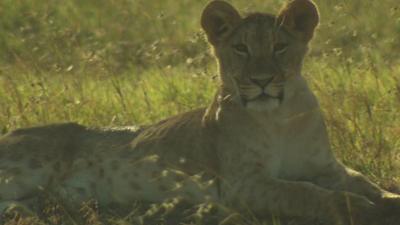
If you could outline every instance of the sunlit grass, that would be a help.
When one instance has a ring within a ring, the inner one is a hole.
[[[179,67],[169,68],[147,70],[137,74],[122,74],[117,76],[76,74],[66,74],[38,75],[25,71],[19,71],[9,70],[0,76],[0,122],[2,131],[6,131],[23,126],[29,126],[54,122],[73,121],[89,125],[106,126],[116,126],[149,123],[174,114],[196,108],[201,105],[205,106],[210,101],[217,80],[203,71],[189,70]]]
[[[57,1],[43,0],[22,1],[1,0],[0,8],[0,133],[5,133],[16,128],[58,122],[74,121],[91,126],[117,126],[147,124],[175,114],[206,105],[210,102],[217,87],[216,67],[199,24],[200,12],[208,0],[193,1],[153,0],[111,0],[70,0],[61,4]],[[368,1],[360,0],[334,0],[330,1],[316,0],[320,8],[321,22],[309,56],[305,63],[304,74],[320,101],[335,154],[346,164],[366,174],[373,180],[387,187],[395,189],[393,184],[400,183],[400,70],[398,53],[400,49],[400,11],[397,0]],[[283,0],[256,0],[252,1],[239,0],[231,2],[246,12],[255,10],[273,12],[281,7]],[[113,224],[127,224],[127,219],[108,215],[106,220]],[[90,212],[91,224],[100,224],[95,212]],[[74,224],[74,220],[66,219],[63,223]],[[28,220],[15,224],[31,224]]]

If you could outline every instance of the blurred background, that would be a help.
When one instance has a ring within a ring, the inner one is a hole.
[[[0,5],[0,35],[1,66],[29,67],[39,72],[49,71],[54,72],[66,71],[74,73],[98,70],[113,74],[120,74],[129,71],[147,69],[157,64],[161,67],[188,63],[195,67],[202,67],[210,62],[207,46],[199,25],[200,14],[207,0],[97,0],[70,0],[66,1],[56,0],[1,0]],[[340,60],[344,58],[353,62],[365,62],[370,55],[380,56],[385,63],[394,63],[398,58],[396,54],[400,48],[400,11],[397,0],[366,1],[362,0],[316,0],[321,13],[321,23],[317,37],[314,42],[312,56],[319,57],[336,55]],[[255,11],[277,12],[285,2],[284,0],[236,0],[231,2],[245,13]]]
[[[19,0],[0,0],[0,134],[16,128],[58,122],[73,121],[92,126],[114,126],[151,123],[167,116],[209,104],[217,85],[215,62],[199,24],[200,15],[208,0]],[[369,175],[374,180],[391,188],[399,181],[400,143],[400,85],[399,81],[400,15],[398,0],[315,0],[320,10],[321,22],[305,65],[304,74],[320,100],[326,119],[335,152],[344,162]],[[257,11],[277,13],[286,1],[282,0],[234,0],[230,2],[244,13]]]

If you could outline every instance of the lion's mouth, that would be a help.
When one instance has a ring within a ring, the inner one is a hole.
[[[268,101],[272,99],[279,100],[280,104],[283,100],[284,95],[283,92],[281,92],[276,96],[271,95],[264,92],[257,96],[250,99],[247,99],[246,102],[254,102],[252,101],[264,102]]]

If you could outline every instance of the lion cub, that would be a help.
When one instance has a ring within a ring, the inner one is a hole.
[[[256,13],[243,17],[229,4],[223,1],[211,1],[204,10],[200,21],[218,60],[221,81],[214,100],[210,106],[178,115],[139,129],[94,129],[75,124],[61,124],[17,130],[0,138],[0,206],[4,211],[13,203],[21,204],[38,196],[40,192],[54,193],[73,206],[94,198],[102,205],[115,204],[128,204],[138,200],[157,202],[170,198],[178,197],[193,203],[207,202],[217,202],[238,210],[249,209],[260,217],[272,213],[287,216],[296,216],[314,218],[337,224],[368,224],[381,216],[393,217],[400,213],[400,197],[383,190],[358,173],[342,165],[332,154],[322,114],[318,103],[301,74],[302,62],[319,21],[319,14],[315,5],[311,0],[294,0],[287,4],[277,16],[260,13]]]

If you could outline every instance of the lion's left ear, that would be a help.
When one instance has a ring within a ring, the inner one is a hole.
[[[203,28],[207,35],[208,39],[211,44],[216,45],[218,41],[219,41],[226,35],[232,31],[237,24],[241,21],[241,17],[239,13],[233,6],[228,3],[224,1],[218,0],[214,0],[207,5],[202,14],[201,21],[202,28]]]
[[[300,38],[307,42],[311,40],[314,34],[315,29],[319,23],[319,15],[317,7],[311,0],[294,0],[286,5],[281,11],[278,17],[277,23],[281,26],[285,26],[289,30],[299,34]]]

